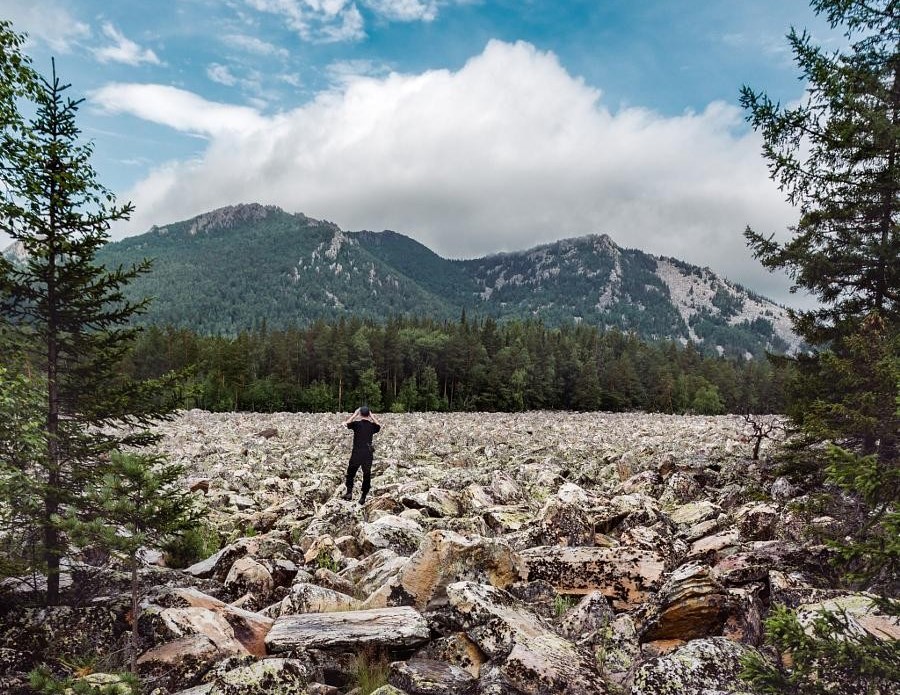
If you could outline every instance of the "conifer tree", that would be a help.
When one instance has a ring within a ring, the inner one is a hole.
[[[140,550],[153,544],[161,545],[167,540],[191,528],[196,517],[189,493],[177,485],[184,470],[182,466],[170,463],[158,456],[113,452],[102,476],[93,480],[85,491],[81,515],[70,514],[62,523],[76,541],[90,545],[100,545],[103,549],[122,552],[126,555],[131,578],[131,667],[134,672],[139,642],[138,623],[140,592],[138,569],[140,562],[138,555]]]
[[[763,151],[772,176],[801,214],[792,238],[784,245],[749,229],[745,233],[756,256],[769,268],[785,268],[796,284],[820,300],[818,308],[793,313],[796,329],[816,350],[797,359],[800,370],[791,414],[811,441],[830,441],[862,456],[874,456],[882,475],[877,510],[898,500],[898,418],[894,404],[900,382],[900,4],[894,0],[813,0],[812,7],[835,27],[842,27],[851,45],[845,53],[831,54],[814,45],[809,34],[791,31],[788,38],[798,64],[809,84],[806,102],[788,109],[745,86],[740,97],[752,126],[763,134]],[[838,467],[846,469],[847,459],[839,457]]]
[[[815,350],[796,359],[800,374],[794,385],[791,415],[810,444],[822,445],[810,449],[827,481],[855,497],[861,511],[850,543],[842,539],[835,545],[848,577],[884,594],[883,609],[900,614],[897,600],[900,546],[897,542],[900,465],[897,448],[900,417],[896,404],[900,379],[900,4],[897,0],[811,0],[812,8],[835,28],[841,27],[850,45],[844,52],[829,53],[814,44],[810,34],[791,31],[788,40],[808,87],[805,102],[788,108],[745,86],[740,97],[753,127],[761,132],[771,175],[801,214],[791,239],[783,245],[748,228],[745,234],[755,254],[770,269],[785,269],[796,284],[820,300],[818,308],[793,313],[795,329]],[[813,630],[804,629],[793,612],[777,608],[766,622],[767,642],[791,657],[792,666],[772,664],[755,655],[745,662],[745,677],[763,692],[830,693],[887,693],[897,677],[898,642],[860,639],[841,614],[820,615]]]
[[[128,218],[132,205],[116,206],[114,196],[99,184],[90,163],[91,147],[80,142],[76,118],[79,102],[65,96],[68,88],[56,77],[54,65],[50,80],[41,79],[34,94],[35,116],[23,127],[4,133],[4,193],[0,201],[0,230],[17,242],[25,255],[21,263],[0,265],[0,311],[7,319],[31,369],[38,374],[45,389],[42,418],[45,451],[30,482],[43,503],[37,522],[42,531],[42,549],[47,578],[47,603],[58,602],[60,561],[67,547],[59,526],[60,513],[79,506],[84,485],[99,474],[107,453],[126,444],[144,445],[153,439],[142,426],[170,410],[166,397],[152,384],[131,382],[120,377],[117,369],[135,334],[128,322],[144,304],[127,302],[121,288],[150,266],[146,262],[131,268],[108,270],[92,263],[96,252],[107,239],[110,223]],[[112,426],[138,426],[125,434],[113,434]]]

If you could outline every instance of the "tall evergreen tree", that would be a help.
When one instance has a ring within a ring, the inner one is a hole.
[[[900,470],[897,449],[900,415],[896,408],[900,376],[900,64],[900,3],[896,0],[812,0],[812,8],[845,33],[850,45],[845,52],[828,53],[814,44],[809,34],[792,31],[787,38],[808,86],[806,101],[788,109],[745,86],[740,97],[753,127],[761,132],[771,175],[801,214],[789,242],[782,244],[749,229],[745,233],[756,256],[769,268],[785,268],[796,284],[820,300],[818,308],[794,313],[795,329],[816,351],[798,358],[800,376],[795,383],[791,413],[810,443],[830,443],[824,467],[828,481],[854,496],[862,510],[854,530],[856,541],[836,544],[850,577],[886,594],[885,608],[896,615],[900,605],[889,598],[899,590],[900,546],[897,541]],[[803,629],[791,611],[776,610],[766,623],[768,642],[795,657],[792,669],[754,657],[746,661],[745,677],[765,692],[829,693],[848,692],[885,693],[896,680],[897,642],[878,643],[858,639],[839,616],[822,616],[813,632]],[[823,459],[820,446],[812,456]]]
[[[121,287],[149,268],[147,263],[125,269],[106,270],[92,263],[96,252],[107,239],[111,222],[128,218],[132,205],[116,206],[113,195],[100,185],[90,164],[91,147],[80,142],[76,119],[79,102],[65,96],[68,87],[57,78],[54,65],[50,80],[41,80],[34,97],[36,112],[31,122],[4,141],[4,156],[11,166],[4,172],[5,194],[0,202],[0,230],[20,244],[25,256],[23,262],[0,267],[0,309],[25,347],[28,364],[40,374],[45,385],[43,424],[46,449],[32,482],[43,502],[38,523],[42,530],[43,556],[48,578],[47,602],[58,602],[60,560],[67,546],[59,525],[60,514],[79,505],[84,482],[98,476],[108,452],[126,444],[142,444],[152,438],[143,428],[121,435],[113,434],[110,426],[143,425],[168,410],[168,404],[150,385],[122,380],[117,369],[135,334],[128,322],[144,305],[125,301]]]
[[[790,109],[745,86],[740,99],[749,112],[748,120],[764,137],[763,151],[772,176],[801,214],[792,239],[783,245],[748,228],[745,233],[756,256],[769,268],[785,268],[796,284],[821,300],[818,308],[794,313],[796,331],[821,352],[798,361],[804,375],[793,415],[810,430],[850,445],[860,445],[864,454],[876,454],[883,465],[896,458],[898,420],[892,409],[897,380],[877,389],[875,398],[858,399],[860,391],[871,393],[871,383],[847,390],[832,388],[840,371],[868,371],[850,356],[855,335],[880,342],[896,357],[900,307],[900,48],[900,5],[894,0],[813,0],[812,7],[835,27],[842,26],[851,45],[846,53],[828,53],[813,44],[810,34],[791,31],[788,38],[798,64],[809,84],[807,101]]]

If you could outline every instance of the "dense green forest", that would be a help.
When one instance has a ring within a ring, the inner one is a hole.
[[[181,328],[145,327],[124,367],[127,375],[137,379],[155,378],[171,370],[187,372],[183,405],[218,411],[347,411],[364,402],[376,410],[409,411],[440,410],[492,410],[515,411],[529,409],[616,410],[640,409],[667,412],[782,412],[790,368],[762,360],[729,359],[704,355],[691,345],[684,347],[672,342],[648,343],[618,331],[602,332],[593,326],[579,325],[550,328],[539,322],[497,322],[491,317],[471,321],[464,314],[458,322],[398,319],[382,324],[357,319],[335,322],[320,321],[306,327],[275,331],[263,327],[233,337],[206,336]]]

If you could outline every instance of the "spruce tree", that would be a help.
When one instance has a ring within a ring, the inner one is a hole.
[[[79,102],[65,96],[68,88],[56,77],[54,65],[50,80],[41,79],[34,94],[35,116],[23,127],[4,134],[4,192],[0,202],[0,230],[19,244],[25,259],[0,266],[0,310],[25,353],[28,366],[39,376],[45,390],[42,413],[45,452],[36,463],[31,483],[42,504],[37,524],[41,529],[44,563],[47,574],[47,602],[54,605],[59,599],[60,561],[67,547],[59,526],[61,513],[80,507],[82,490],[101,472],[108,453],[122,446],[147,444],[153,438],[143,426],[170,410],[166,397],[151,384],[130,382],[119,376],[118,367],[135,334],[128,321],[143,308],[143,303],[130,303],[122,294],[123,286],[150,267],[146,262],[133,267],[108,270],[93,264],[95,253],[107,239],[110,223],[128,218],[132,205],[117,206],[113,195],[99,184],[90,163],[91,146],[80,142],[76,118]]]
[[[783,244],[747,228],[745,234],[755,255],[769,268],[787,270],[797,288],[805,289],[820,302],[816,308],[793,313],[795,329],[814,349],[796,358],[799,375],[793,385],[791,414],[818,469],[810,472],[853,497],[862,513],[848,520],[850,537],[833,543],[848,580],[884,594],[882,608],[896,615],[900,610],[897,600],[900,547],[897,542],[900,465],[897,449],[900,414],[896,408],[900,376],[900,50],[900,3],[896,0],[812,0],[813,9],[846,34],[848,48],[831,54],[814,44],[810,34],[791,31],[788,39],[807,86],[807,98],[797,107],[786,107],[745,86],[740,93],[750,124],[763,135],[763,150],[771,175],[801,215],[790,240]],[[792,657],[793,667],[752,658],[746,661],[745,677],[764,692],[831,693],[887,693],[897,675],[898,642],[859,639],[842,615],[821,615],[814,631],[802,628],[793,612],[777,608],[766,622],[767,642]]]
[[[818,308],[793,313],[796,331],[816,350],[797,359],[800,370],[791,414],[812,441],[831,441],[861,455],[874,456],[882,472],[882,502],[898,500],[897,445],[899,421],[894,404],[900,377],[900,108],[900,4],[894,0],[813,0],[812,7],[835,27],[842,27],[850,44],[847,52],[830,54],[814,44],[809,34],[791,31],[788,38],[798,64],[809,85],[805,103],[786,108],[746,86],[740,95],[751,123],[763,135],[763,151],[772,176],[801,214],[791,239],[784,245],[749,229],[745,233],[756,256],[768,267],[786,269],[797,287],[805,289],[820,301]]]

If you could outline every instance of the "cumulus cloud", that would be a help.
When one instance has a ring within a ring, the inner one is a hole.
[[[640,108],[608,109],[599,91],[567,73],[555,56],[526,44],[494,41],[458,71],[435,70],[416,75],[395,74],[353,79],[298,109],[268,116],[248,108],[208,102],[185,91],[155,85],[110,85],[92,96],[102,107],[211,137],[200,159],[171,163],[156,170],[123,196],[138,205],[133,222],[116,234],[135,233],[231,203],[257,201],[335,221],[345,229],[393,229],[412,236],[447,257],[470,257],[497,251],[521,249],[565,237],[607,232],[617,243],[706,265],[759,291],[785,299],[786,280],[772,278],[751,259],[740,234],[747,223],[762,232],[781,231],[796,217],[767,176],[757,137],[742,126],[742,115],[735,106],[714,102],[701,112],[668,117]]]
[[[135,66],[144,63],[157,65],[161,62],[152,49],[143,49],[138,44],[124,36],[112,23],[106,22],[102,25],[102,33],[114,43],[95,49],[94,54],[100,62],[117,62]]]
[[[3,0],[3,17],[12,20],[15,30],[27,32],[30,39],[44,42],[54,51],[67,54],[77,42],[88,38],[91,34],[90,28],[86,23],[79,21],[70,14],[67,9],[54,0],[46,0],[38,4],[32,0]]]

